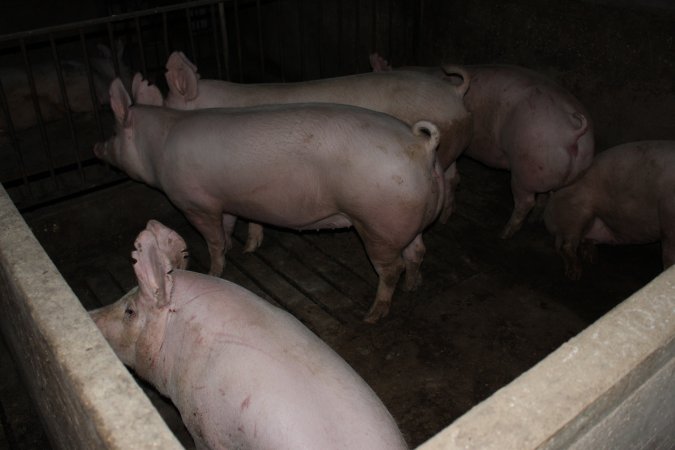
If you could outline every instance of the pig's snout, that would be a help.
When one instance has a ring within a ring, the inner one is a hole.
[[[100,142],[95,144],[93,150],[96,157],[100,159],[103,159],[106,153],[107,143],[107,142]]]

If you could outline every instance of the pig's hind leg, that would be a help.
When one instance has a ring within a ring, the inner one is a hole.
[[[373,324],[389,313],[392,297],[397,283],[405,267],[404,259],[400,248],[395,248],[380,236],[370,236],[362,229],[355,224],[357,231],[363,240],[366,251],[373,266],[379,277],[377,290],[375,299],[370,309],[364,318],[365,322]]]
[[[535,194],[520,187],[517,181],[515,181],[512,173],[512,190],[514,202],[514,208],[510,218],[500,236],[503,239],[507,239],[513,236],[522,226],[525,219],[534,206],[535,204]]]
[[[426,250],[421,234],[418,234],[415,238],[403,251],[403,257],[405,265],[405,291],[414,291],[421,283],[422,279],[420,271],[420,267],[424,257]]]
[[[215,213],[206,213],[199,211],[189,210],[185,212],[187,218],[202,235],[206,242],[210,257],[210,268],[208,274],[219,277],[222,273],[225,261],[224,254],[231,246],[231,234],[237,217]]]
[[[443,182],[444,190],[443,205],[439,219],[440,223],[445,224],[454,211],[455,203],[455,195],[457,187],[460,182],[460,176],[458,171],[456,162],[453,162],[444,172],[444,184]]]
[[[243,250],[244,253],[249,253],[253,252],[259,248],[262,243],[264,234],[263,226],[260,224],[252,222],[249,222],[247,240],[245,246]]]

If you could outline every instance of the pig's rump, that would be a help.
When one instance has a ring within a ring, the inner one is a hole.
[[[425,148],[429,138],[425,136],[413,136],[409,126],[387,115],[348,106],[314,104],[225,110],[203,110],[180,115],[167,136],[162,154],[156,157],[155,168],[161,187],[176,204],[185,211],[193,209],[229,214],[294,229],[329,228],[349,226],[355,216],[361,218],[376,215],[394,220],[401,210],[420,209],[411,215],[423,219],[426,206],[418,199],[430,197],[438,181],[433,179],[434,153]]]
[[[247,448],[400,448],[402,443],[396,425],[384,406],[367,384],[335,352],[289,314],[272,306],[243,288],[226,281],[190,272],[174,270],[174,306],[162,351],[177,358],[172,365],[174,373],[167,374],[168,379],[176,381],[167,393],[177,405],[186,423],[201,431],[201,435],[220,438],[218,442],[210,442],[212,448],[242,445]]]
[[[586,198],[591,203],[595,218],[592,225],[586,233],[585,238],[596,242],[613,244],[636,243],[646,243],[655,241],[665,234],[670,236],[675,230],[672,221],[675,216],[675,144],[671,141],[645,141],[620,145],[599,154],[592,165],[579,181],[568,187],[569,191],[564,194]]]

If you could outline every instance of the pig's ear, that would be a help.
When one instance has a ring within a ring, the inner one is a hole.
[[[123,84],[119,78],[115,78],[112,82],[109,91],[111,107],[114,113],[116,121],[118,124],[126,126],[128,123],[128,116],[131,100]]]
[[[163,105],[163,98],[161,93],[156,86],[150,86],[147,80],[143,80],[141,73],[135,73],[132,83],[132,95],[135,103],[144,105],[161,106]]]
[[[381,56],[377,53],[371,53],[369,57],[370,62],[373,72],[390,71],[393,69],[389,64],[388,61]]]
[[[146,229],[139,234],[134,244],[135,249],[132,253],[132,258],[134,262],[134,269],[139,285],[139,289],[141,293],[140,301],[146,302],[149,307],[163,308],[170,304],[173,285],[173,279],[171,262],[165,253],[162,252],[155,235],[151,230]]]
[[[462,97],[465,95],[470,86],[471,77],[468,72],[464,67],[456,65],[449,64],[445,64],[441,66],[441,68],[445,74],[446,77],[451,83],[455,88],[458,94]],[[459,82],[456,81],[459,77]]]
[[[198,88],[197,83],[199,76],[196,66],[188,60],[182,52],[173,52],[167,60],[165,77],[170,90],[173,94],[178,95],[187,100],[194,100],[198,95]]]
[[[186,243],[178,233],[159,222],[154,220],[150,220],[145,228],[150,231],[155,235],[160,251],[166,255],[169,260],[172,269],[186,269],[189,257]]]

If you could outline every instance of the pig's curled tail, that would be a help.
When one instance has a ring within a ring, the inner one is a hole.
[[[436,125],[428,121],[423,120],[415,123],[412,128],[413,134],[416,136],[420,136],[424,135],[429,137],[427,145],[427,150],[435,150],[440,140],[440,134]]]

